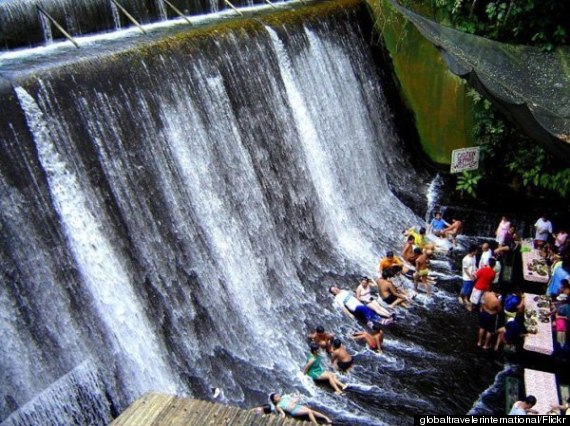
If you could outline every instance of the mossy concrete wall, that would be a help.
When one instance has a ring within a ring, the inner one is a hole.
[[[470,97],[466,95],[468,88],[466,83],[449,71],[442,57],[434,46],[419,33],[416,28],[384,0],[366,0],[373,16],[376,31],[380,34],[393,62],[393,67],[405,102],[414,115],[421,144],[426,154],[436,163],[449,164],[452,150],[473,145],[472,127],[473,123],[473,105]]]

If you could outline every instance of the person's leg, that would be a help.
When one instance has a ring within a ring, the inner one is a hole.
[[[430,286],[428,280],[428,276],[426,273],[423,277],[422,275],[422,282],[424,286],[426,293],[429,297],[430,294]]]
[[[483,328],[479,328],[478,333],[478,341],[477,346],[480,347],[483,345],[484,341],[485,334],[485,330]]]
[[[493,335],[491,332],[487,331],[485,333],[485,342],[483,348],[484,349],[490,349],[491,347],[490,342],[491,344],[491,339]]]
[[[374,300],[366,305],[367,306],[372,310],[379,315],[383,317],[387,317],[387,318],[391,316],[391,313],[384,308],[378,304],[378,302]]]
[[[331,424],[332,422],[332,420],[328,417],[322,413],[319,412],[315,410],[311,410],[315,417],[317,417],[323,419],[327,424]]]
[[[322,373],[317,379],[317,380],[322,381],[327,381],[330,385],[335,391],[337,393],[342,393],[341,387],[338,386],[335,379],[336,379],[333,374],[327,371],[327,372]]]

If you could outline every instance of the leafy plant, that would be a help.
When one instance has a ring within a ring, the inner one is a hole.
[[[460,175],[458,177],[456,186],[456,190],[460,191],[462,197],[466,193],[472,197],[476,197],[476,189],[479,182],[482,177],[479,173],[470,171],[465,171]]]

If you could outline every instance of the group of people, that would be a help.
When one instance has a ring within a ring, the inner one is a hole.
[[[363,275],[354,290],[342,289],[336,286],[329,287],[330,294],[334,296],[334,304],[349,316],[367,326],[362,330],[354,332],[349,336],[352,340],[364,342],[370,350],[381,354],[384,335],[384,328],[396,319],[395,308],[407,308],[410,302],[417,296],[418,284],[423,282],[426,293],[430,294],[430,285],[433,281],[429,274],[429,260],[436,248],[426,240],[426,229],[412,227],[403,233],[408,237],[402,253],[402,258],[395,255],[393,251],[389,251],[380,260],[377,267],[378,276],[375,280]],[[337,394],[342,395],[347,386],[339,380],[334,370],[344,374],[352,368],[355,361],[340,338],[325,330],[320,324],[308,336],[310,351],[302,372],[316,382],[327,383]],[[271,404],[256,408],[263,413],[276,411],[283,416],[287,414],[294,417],[308,417],[314,424],[319,419],[329,423],[330,419],[323,414],[299,403],[299,397],[275,393],[270,396]],[[445,231],[447,236],[454,241],[461,228],[461,221],[455,218],[452,224],[445,223],[445,227],[440,229],[437,225],[433,228],[434,232]],[[415,291],[409,293],[401,284],[398,278],[401,274],[414,280]],[[328,363],[323,356],[323,353],[328,354]]]
[[[383,328],[395,320],[395,308],[406,308],[417,295],[420,283],[428,296],[434,280],[430,276],[430,259],[439,248],[427,241],[426,234],[448,239],[452,245],[450,252],[456,247],[458,234],[462,231],[463,221],[455,217],[450,224],[444,220],[438,211],[427,227],[412,227],[403,232],[406,239],[400,258],[390,251],[378,262],[378,276],[376,280],[362,275],[354,291],[332,286],[328,290],[334,297],[334,304],[338,306],[348,315],[365,324],[366,328],[351,334],[349,338],[364,342],[371,350],[381,353],[384,336]],[[487,241],[479,247],[472,245],[462,259],[461,270],[463,283],[457,300],[469,311],[478,311],[477,346],[487,350],[492,349],[499,350],[503,344],[514,345],[521,343],[524,335],[524,295],[518,287],[505,293],[501,286],[502,260],[515,252],[520,245],[520,239],[508,217],[503,216],[495,232],[495,244],[493,248]],[[339,380],[334,370],[344,373],[352,368],[354,360],[340,338],[319,326],[308,336],[310,352],[302,372],[315,381],[327,383],[337,394],[342,395],[347,386]],[[556,253],[559,279],[549,286],[549,295],[558,299],[556,310],[556,324],[560,323],[560,331],[564,330],[570,314],[570,289],[568,272],[570,264],[566,255],[569,241],[564,230],[554,234],[548,220],[543,216],[536,223],[535,246]],[[288,414],[294,417],[307,416],[314,424],[319,419],[328,423],[332,422],[327,416],[299,403],[298,397],[275,393],[270,395],[271,407],[264,405],[263,412],[276,411],[282,415]],[[526,400],[516,402],[511,414],[530,413],[536,400],[530,395]],[[401,274],[413,280],[414,291],[408,291],[399,283]],[[329,362],[325,362],[322,352],[328,354]]]
[[[495,232],[496,249],[492,250],[488,242],[483,243],[481,247],[471,246],[462,261],[462,276],[463,282],[458,299],[469,311],[476,310],[479,317],[477,339],[477,345],[485,350],[492,349],[499,350],[503,344],[520,347],[526,332],[524,324],[524,294],[516,286],[511,292],[501,287],[502,260],[506,257],[507,253],[515,251],[520,245],[520,240],[514,227],[507,216],[503,216]],[[546,264],[552,264],[551,277],[545,292],[552,302],[551,306],[558,344],[562,349],[567,348],[566,335],[567,324],[570,317],[570,287],[568,283],[570,276],[570,259],[566,250],[568,240],[566,232],[562,230],[556,234],[552,233],[552,225],[544,214],[534,225],[535,229],[534,247],[540,250],[544,257],[551,252],[553,258]],[[553,247],[550,251],[544,251],[547,247]],[[493,338],[497,338],[493,345]]]

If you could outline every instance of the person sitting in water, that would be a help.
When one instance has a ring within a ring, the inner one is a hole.
[[[366,305],[380,316],[388,318],[392,316],[392,313],[391,313],[377,302],[372,295],[371,290],[371,286],[378,286],[374,281],[367,277],[361,277],[359,285],[356,290],[356,298],[362,303]]]
[[[380,296],[384,302],[384,303],[388,304],[391,309],[399,305],[403,307],[407,307],[407,294],[401,289],[396,288],[390,279],[393,276],[389,269],[382,272],[382,278],[379,278],[377,282],[378,287]]]
[[[314,342],[310,344],[310,353],[307,359],[307,362],[303,370],[304,374],[309,376],[315,381],[327,381],[337,394],[342,394],[342,390],[347,386],[339,381],[333,373],[326,370],[322,363],[322,360],[320,356],[320,346]]]
[[[336,338],[332,341],[331,364],[337,368],[341,372],[345,373],[352,367],[353,363],[353,358],[348,352],[345,347],[342,343],[340,339]]]
[[[382,345],[384,334],[380,325],[375,323],[373,325],[371,333],[364,331],[355,332],[350,336],[355,340],[365,340],[371,350],[382,353]]]
[[[421,227],[417,230],[415,226],[411,226],[408,230],[404,231],[404,235],[407,236],[413,236],[414,238],[414,246],[423,249],[426,243],[425,235],[427,230],[423,227]]]
[[[383,259],[379,262],[378,267],[378,276],[382,275],[383,271],[387,271],[392,272],[396,275],[396,273],[402,272],[405,274],[407,270],[402,261],[396,256],[395,256],[393,251],[388,251]]]
[[[353,296],[352,292],[347,290],[342,290],[334,285],[329,288],[330,293],[335,296],[335,303],[339,306],[350,316],[365,321],[371,327],[374,321],[378,321],[383,325],[387,325],[393,321],[391,318],[382,318],[374,311],[369,307],[360,302],[357,298]]]
[[[304,405],[299,404],[299,397],[290,395],[281,395],[278,393],[272,393],[270,396],[270,400],[275,407],[278,413],[284,418],[287,414],[293,417],[298,417],[307,416],[313,424],[319,424],[317,418],[324,420],[328,424],[332,424],[332,420],[325,415]]]
[[[536,397],[532,395],[527,395],[523,400],[515,402],[512,407],[508,415],[520,415],[535,414],[539,413],[531,408],[537,403]]]
[[[309,334],[308,337],[309,340],[317,343],[320,347],[324,349],[330,353],[332,349],[331,344],[335,336],[333,334],[326,332],[323,326],[320,325],[316,327],[315,332]]]
[[[401,253],[401,256],[403,260],[413,265],[415,264],[415,258],[418,257],[414,255],[414,240],[415,242],[414,236],[410,235],[407,238],[406,242]]]
[[[451,225],[442,218],[442,213],[440,212],[436,212],[433,218],[428,227],[427,232],[437,236],[439,237],[443,236],[443,231],[447,226]]]
[[[451,240],[454,246],[456,245],[456,241],[457,235],[461,232],[463,225],[462,221],[461,220],[457,218],[453,218],[452,223],[448,226],[442,231],[442,235],[447,238]]]

